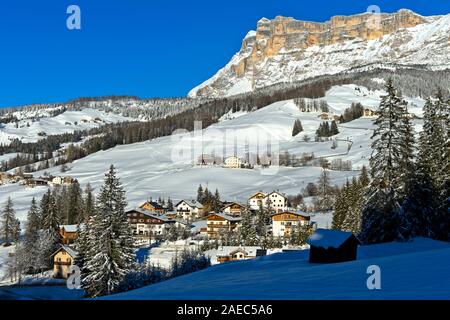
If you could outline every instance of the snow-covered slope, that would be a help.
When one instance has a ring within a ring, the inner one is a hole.
[[[300,299],[450,299],[450,277],[448,277],[448,267],[450,263],[450,244],[426,239],[418,238],[409,243],[391,243],[359,247],[357,261],[333,264],[311,264],[307,262],[309,249],[296,253],[280,253],[247,261],[231,262],[214,266],[204,270],[132,291],[103,298],[103,299],[132,300],[146,299],[150,300],[167,299],[193,300],[198,299],[236,300],[275,299],[291,300]],[[369,290],[366,285],[368,277],[367,268],[372,265],[380,266],[381,273],[381,290]]]
[[[45,133],[46,136],[54,135],[95,128],[106,124],[127,121],[132,121],[136,119],[116,114],[89,108],[78,111],[67,111],[56,116],[52,117],[41,113],[39,118],[33,121],[28,117],[18,121],[0,125],[0,144],[7,145],[14,139],[18,139],[25,143],[28,142],[35,142],[44,137],[40,134]]]
[[[210,97],[227,96],[250,91],[277,83],[298,81],[320,75],[335,74],[350,70],[355,71],[373,68],[387,68],[391,69],[421,65],[433,70],[449,68],[450,44],[450,15],[442,16],[423,17],[409,10],[401,10],[397,13],[376,15],[364,14],[345,17],[341,16],[331,18],[329,22],[321,23],[299,21],[292,18],[278,17],[272,20],[263,18],[258,23],[256,31],[249,32],[243,41],[242,48],[225,67],[218,71],[214,76],[190,91],[189,96],[201,96]]]
[[[103,180],[103,175],[111,163],[115,165],[126,190],[130,208],[150,196],[154,198],[170,196],[174,200],[195,197],[198,184],[206,185],[213,190],[218,187],[223,200],[246,202],[249,195],[258,190],[270,191],[277,189],[288,194],[297,194],[310,182],[315,182],[322,171],[320,167],[281,167],[269,174],[259,169],[230,169],[219,166],[194,166],[200,153],[203,139],[203,153],[221,152],[225,144],[228,148],[226,155],[242,155],[246,147],[246,142],[251,146],[255,146],[259,136],[270,136],[278,146],[280,155],[287,151],[298,156],[307,153],[313,153],[317,157],[326,157],[330,160],[339,158],[352,161],[353,169],[358,169],[367,164],[370,156],[370,138],[373,132],[373,119],[362,118],[339,126],[340,133],[336,136],[338,148],[332,149],[332,141],[314,142],[315,132],[322,121],[317,112],[304,113],[291,100],[274,103],[257,111],[246,114],[237,113],[238,117],[229,116],[230,120],[225,120],[196,133],[185,133],[135,144],[119,146],[105,151],[101,151],[68,165],[70,170],[64,174],[78,179],[83,186],[90,182],[97,191]],[[379,102],[381,93],[350,85],[332,87],[324,98],[336,113],[340,114],[353,102],[360,102],[365,105],[376,106]],[[39,197],[46,191],[45,187],[28,188],[17,185],[0,185],[0,204],[4,203],[9,195],[13,195],[13,199],[18,216],[24,222],[32,196]],[[343,184],[346,179],[358,174],[358,171],[331,171],[332,184]],[[296,118],[301,120],[304,131],[292,138],[292,127]],[[61,175],[59,167],[45,170],[56,175]],[[312,139],[306,143],[303,138],[306,134]],[[34,176],[39,176],[45,172],[37,172]],[[418,99],[413,99],[419,104],[424,104]],[[236,149],[231,148],[236,140]],[[228,138],[224,144],[224,134]]]

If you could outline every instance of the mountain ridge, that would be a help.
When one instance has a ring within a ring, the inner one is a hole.
[[[233,56],[229,63],[212,77],[190,91],[188,97],[222,97],[247,92],[276,83],[297,81],[324,74],[336,74],[357,67],[376,64],[423,65],[433,68],[448,68],[450,65],[447,58],[450,54],[450,15],[432,16],[425,17],[407,9],[402,9],[394,13],[382,13],[378,15],[365,13],[349,16],[335,16],[324,22],[314,22],[295,20],[294,18],[278,16],[271,20],[263,18],[258,21],[256,30],[249,31],[243,40],[240,51]],[[434,58],[430,57],[432,51]]]

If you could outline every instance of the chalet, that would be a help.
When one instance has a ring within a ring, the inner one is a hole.
[[[258,252],[262,248],[254,246],[242,247],[224,246],[214,252],[218,263],[222,263],[231,261],[235,261],[252,259],[256,258]]]
[[[165,229],[169,228],[172,224],[176,224],[176,221],[165,216],[161,215],[155,214],[145,209],[140,208],[136,208],[130,210],[126,212],[128,219],[133,231],[133,233],[137,238],[148,237],[150,238],[162,235]]]
[[[340,120],[340,116],[336,114],[333,114],[332,116],[332,120],[336,122],[338,122]]]
[[[222,207],[222,212],[223,212],[229,215],[236,216],[241,216],[242,213],[244,209],[244,206],[238,203],[234,202],[228,202],[230,203],[225,203],[223,209]]]
[[[213,239],[219,239],[224,233],[235,230],[238,226],[241,221],[240,217],[231,216],[224,213],[211,213],[207,218],[207,230],[208,238]]]
[[[277,212],[280,212],[287,209],[287,198],[282,194],[279,192],[275,191],[271,193],[269,193],[266,197],[265,201],[267,207]]]
[[[59,227],[59,231],[61,238],[62,244],[67,245],[73,243],[77,238],[79,229],[83,230],[84,226],[83,224],[78,225],[74,224],[76,225],[62,225]]]
[[[250,196],[249,201],[249,205],[251,209],[256,210],[260,208],[260,206],[264,206],[265,204],[265,202],[266,194],[260,191]]]
[[[62,245],[53,255],[53,274],[54,278],[61,278],[66,279],[72,274],[70,269],[74,264],[74,260],[77,256],[77,252],[72,248],[66,245]]]
[[[361,242],[350,232],[345,232],[336,230],[322,229],[317,229],[315,233],[309,237],[308,241],[307,241],[310,246],[310,251],[309,262],[314,263],[334,263],[357,260],[357,249]]]
[[[181,200],[181,201],[177,203],[175,207],[176,209],[177,215],[183,219],[188,220],[192,220],[201,217],[203,214],[203,205],[199,202],[195,200],[187,201],[189,200]]]
[[[375,117],[377,114],[377,112],[372,110],[373,109],[365,108],[364,107],[363,113],[363,117],[366,118]]]
[[[224,167],[227,168],[241,168],[241,161],[239,157],[233,156],[229,156],[231,157],[227,157],[224,162]]]
[[[320,119],[323,120],[330,120],[330,118],[329,114],[325,113],[321,113],[319,116]]]
[[[249,199],[249,205],[251,210],[258,210],[261,206],[264,208],[268,208],[277,212],[285,211],[287,207],[287,199],[281,192],[275,191],[268,194],[262,192],[258,192],[252,195]]]
[[[287,238],[291,235],[292,230],[296,227],[300,225],[304,225],[310,223],[310,217],[303,214],[290,212],[280,212],[272,215],[272,232],[274,237],[278,237]]]
[[[147,201],[142,203],[139,206],[140,209],[142,209],[158,214],[164,214],[166,209],[156,202],[152,201]]]
[[[77,180],[73,178],[68,176],[64,177],[60,176],[56,176],[58,177],[54,177],[51,181],[50,184],[54,186],[63,185],[70,185],[76,182]]]

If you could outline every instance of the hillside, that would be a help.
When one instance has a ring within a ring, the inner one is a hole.
[[[224,133],[230,146],[236,140],[236,153],[242,155],[246,146],[245,141],[254,146],[257,142],[258,136],[274,138],[281,155],[287,152],[298,155],[314,153],[315,157],[324,157],[329,160],[338,159],[351,161],[355,170],[367,165],[370,155],[370,141],[373,118],[362,118],[340,125],[336,149],[332,149],[332,141],[314,142],[315,132],[322,121],[319,117],[319,112],[301,112],[291,99],[275,103],[256,111],[245,114],[239,113],[231,119],[222,121],[194,134],[188,133],[160,138],[140,143],[120,146],[93,154],[68,165],[69,169],[65,174],[78,179],[83,187],[89,182],[97,191],[103,180],[103,175],[111,162],[117,167],[119,176],[127,192],[129,206],[133,207],[150,197],[171,197],[174,201],[194,197],[199,183],[213,190],[218,188],[224,200],[245,202],[252,193],[259,190],[269,191],[277,189],[288,194],[297,194],[310,182],[316,182],[322,170],[318,167],[278,167],[274,173],[258,169],[229,169],[218,166],[194,166],[202,152],[200,142],[203,138],[203,153],[222,152],[223,137]],[[377,105],[383,92],[372,91],[352,85],[332,87],[322,99],[326,100],[334,113],[340,114],[353,102],[359,102],[372,107]],[[41,198],[47,187],[28,188],[18,185],[0,185],[0,204],[5,202],[9,195],[14,194],[15,208],[20,219],[24,222],[31,197]],[[359,171],[330,171],[332,184],[340,185],[353,176],[358,175]],[[305,130],[298,135],[292,138],[292,129],[295,119],[300,119]],[[45,170],[57,176],[61,174],[58,166]],[[425,101],[415,98],[406,98],[421,107]],[[312,140],[306,143],[303,138],[307,134]],[[233,149],[229,146],[227,157],[233,153]],[[43,171],[34,173],[37,177],[44,174]],[[416,123],[420,129],[420,119]]]
[[[336,16],[323,23],[296,20],[292,18],[279,16],[272,20],[265,18],[258,20],[256,31],[250,31],[244,39],[240,51],[231,58],[230,62],[212,77],[190,91],[189,97],[224,97],[252,91],[278,83],[289,83],[317,76],[359,71],[377,68],[390,70],[414,68],[420,66],[430,70],[440,70],[449,68],[450,45],[448,40],[450,15],[425,17],[408,10],[401,10],[395,13],[375,15],[367,13],[350,16]]]
[[[333,264],[310,264],[307,260],[309,249],[295,253],[281,253],[246,261],[233,262],[214,266],[201,271],[132,291],[103,298],[109,300],[122,300],[147,299],[151,300],[168,299],[193,300],[209,299],[226,300],[284,299],[288,300],[319,299],[450,299],[450,279],[448,275],[448,266],[450,262],[450,245],[447,243],[418,238],[409,243],[390,243],[359,247],[357,261]],[[368,290],[366,284],[368,276],[367,267],[371,265],[378,265],[381,270],[381,290]]]

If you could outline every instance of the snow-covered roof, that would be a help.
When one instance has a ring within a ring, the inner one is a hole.
[[[59,249],[52,254],[52,256],[53,256],[59,252],[59,251],[63,250],[67,252],[72,258],[75,258],[77,255],[78,254],[76,250],[69,246],[65,245],[61,245]]]
[[[132,209],[127,211],[126,213],[135,212],[137,212],[145,215],[152,218],[161,220],[165,222],[175,222],[175,220],[170,218],[165,215],[160,215],[154,214],[151,212],[147,210],[140,208],[134,208]]]
[[[223,218],[229,221],[240,221],[242,220],[241,217],[239,217],[231,216],[225,213],[214,213],[210,215],[215,215]]]
[[[195,200],[182,200],[180,201],[176,204],[177,207],[180,203],[184,202],[189,206],[195,208],[203,209],[203,205],[199,202]]]
[[[218,248],[220,249],[207,251],[207,253],[212,255],[213,254],[217,256],[229,256],[239,251],[245,253],[247,257],[256,257],[256,253],[258,249],[262,248],[258,246],[224,246]]]
[[[347,232],[335,230],[325,229],[317,229],[315,233],[308,238],[307,243],[312,246],[327,248],[337,248],[341,246],[344,242],[350,238],[354,234],[351,232]]]
[[[77,232],[78,230],[78,225],[76,224],[72,224],[74,225],[60,225],[60,229],[63,229],[63,227],[66,232]],[[84,224],[80,224],[79,226],[82,231],[84,227]]]

